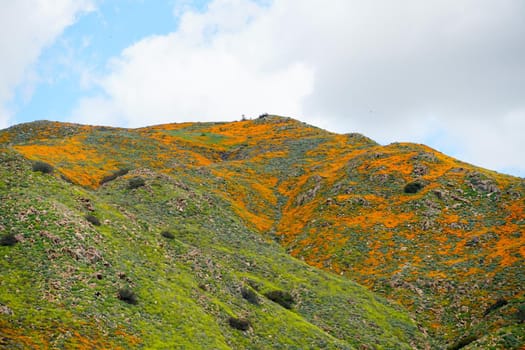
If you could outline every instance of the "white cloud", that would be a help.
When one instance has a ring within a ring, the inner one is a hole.
[[[99,83],[108,97],[98,97],[83,99],[73,113],[74,119],[92,123],[95,118],[122,125],[137,126],[155,123],[189,120],[230,120],[240,118],[241,114],[256,115],[265,112],[273,112],[291,115],[302,115],[301,102],[305,96],[311,92],[313,81],[313,70],[301,60],[293,60],[271,67],[267,66],[268,56],[263,47],[258,47],[248,32],[261,24],[253,23],[265,19],[266,9],[244,0],[214,1],[205,13],[186,12],[182,17],[178,32],[163,36],[152,36],[142,40],[123,51],[121,55],[110,62],[111,74],[99,78]]]
[[[8,125],[13,112],[9,107],[9,103],[14,96],[14,90],[22,84],[27,84],[22,88],[27,96],[31,94],[33,84],[36,79],[34,74],[31,70],[31,65],[34,64],[43,48],[51,44],[64,29],[73,23],[76,17],[80,12],[92,10],[93,6],[90,0],[57,0],[53,1],[39,0],[19,0],[13,1],[1,0],[0,22],[3,26],[0,35],[0,128]]]
[[[168,35],[145,38],[126,49],[110,63],[111,73],[97,78],[106,96],[83,100],[73,115],[82,117],[84,122],[91,122],[94,117],[124,125],[135,126],[161,122],[189,120],[227,120],[267,112],[294,116],[337,132],[359,131],[382,142],[403,141],[427,142],[437,135],[434,128],[439,127],[443,134],[442,140],[433,140],[432,146],[449,139],[460,148],[457,152],[464,160],[492,168],[513,168],[525,172],[525,162],[519,153],[525,103],[525,21],[525,2],[518,0],[451,0],[433,1],[405,0],[393,2],[389,0],[332,0],[321,2],[313,0],[276,0],[266,7],[247,0],[214,0],[203,13],[189,12],[185,6],[174,9],[181,20],[178,30]]]
[[[525,139],[522,134],[525,129],[525,108],[518,110],[514,110],[489,123],[481,123],[477,126],[475,120],[458,120],[453,124],[455,131],[450,132],[456,140],[461,140],[462,146],[461,153],[457,154],[461,159],[466,159],[475,164],[485,164],[486,167],[493,169],[500,169],[520,173],[522,177],[525,177],[525,166],[523,163],[523,152],[525,149]]]

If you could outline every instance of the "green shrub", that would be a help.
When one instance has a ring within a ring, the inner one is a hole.
[[[136,305],[138,302],[136,294],[131,290],[128,288],[123,288],[118,290],[118,299],[119,299],[129,304]]]
[[[256,293],[251,289],[250,288],[242,287],[241,289],[241,293],[242,297],[250,303],[254,305],[259,305],[259,300]]]
[[[96,217],[92,215],[88,215],[84,218],[86,218],[86,220],[95,226],[100,226],[101,224],[100,220]]]
[[[487,308],[484,313],[483,316],[486,316],[493,311],[494,311],[508,304],[508,303],[505,299],[501,298]]]
[[[295,301],[290,293],[284,291],[276,290],[275,291],[271,291],[264,294],[266,297],[274,302],[279,304],[285,308],[290,310],[295,302]]]
[[[12,233],[8,233],[3,235],[0,237],[0,246],[14,246],[18,241],[14,234]]]
[[[161,235],[166,238],[169,239],[173,239],[175,238],[174,234],[169,231],[164,231],[160,233],[162,234]]]
[[[119,177],[125,175],[129,172],[129,169],[123,168],[125,169],[121,169],[111,174],[106,176],[100,181],[100,185],[101,185],[114,180]]]
[[[247,331],[250,327],[250,322],[247,320],[243,319],[239,319],[232,317],[230,317],[228,321],[230,326],[230,327],[243,331]]]
[[[469,336],[462,338],[454,344],[447,349],[450,350],[458,350],[463,348],[473,342],[477,340],[477,337],[474,335],[469,335]]]
[[[419,192],[424,186],[422,183],[418,182],[410,182],[412,183],[408,183],[404,188],[404,192],[406,193],[410,193],[411,194]]]
[[[145,186],[145,181],[143,178],[139,177],[134,177],[128,181],[128,189],[135,189],[140,187]]]
[[[52,166],[49,164],[41,161],[37,161],[33,163],[32,168],[33,171],[37,171],[45,174],[49,174],[53,172],[53,166]]]

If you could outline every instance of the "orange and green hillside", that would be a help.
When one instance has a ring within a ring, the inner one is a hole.
[[[353,281],[405,308],[419,325],[407,335],[394,319],[365,328],[391,338],[389,329],[401,331],[400,339],[411,348],[519,348],[525,344],[525,266],[525,180],[476,167],[454,159],[423,145],[398,143],[382,146],[360,134],[334,134],[290,118],[267,116],[258,119],[227,123],[193,123],[171,124],[135,129],[110,128],[51,122],[37,122],[18,125],[0,132],[0,149],[7,159],[45,162],[55,169],[44,181],[96,202],[95,211],[102,219],[110,211],[109,224],[91,231],[116,244],[113,231],[105,226],[130,221],[130,245],[144,232],[208,223],[210,231],[233,231],[209,254],[216,256],[207,269],[218,270],[214,264],[223,265],[219,252],[224,251],[235,261],[238,247],[228,240],[256,240],[260,246],[246,256],[269,249],[277,242],[292,256],[315,268],[329,272],[325,277],[342,283]],[[356,317],[353,313],[332,316],[337,325],[329,325],[328,314],[347,309],[334,305],[323,311],[304,304],[295,315],[341,342],[336,344],[364,345],[368,341],[348,342],[349,331],[341,324]],[[259,280],[263,290],[274,287],[266,277],[275,267],[255,276],[246,271],[232,273],[239,289],[248,280]],[[313,282],[320,289],[325,282],[307,280],[312,276],[294,276],[295,282],[287,286],[306,299]],[[6,218],[15,204],[5,198],[29,200],[26,193],[17,198],[10,183],[20,179],[0,182],[5,197],[2,209]],[[79,216],[84,209],[72,198],[58,201],[59,195],[52,191],[53,205]],[[223,298],[221,289],[211,297],[214,306],[205,306],[202,312],[214,321],[207,308],[235,311]],[[127,327],[118,341],[123,346],[144,338],[134,327]],[[155,246],[160,242],[148,240],[147,254],[173,254]],[[198,251],[203,243],[191,235],[183,234],[182,245],[193,244]],[[144,178],[146,186],[131,190],[124,184],[134,178]],[[115,260],[127,252],[123,245],[110,253]],[[241,232],[231,227],[243,227],[254,236],[234,238]],[[258,258],[257,269],[273,260],[270,255]],[[16,171],[8,169],[10,163],[4,159],[5,176],[17,177]],[[372,348],[397,348],[391,343],[378,341]],[[219,238],[212,234],[203,238],[211,248]],[[333,298],[344,290],[339,287],[328,287]],[[224,344],[244,346],[234,336]],[[198,220],[191,223],[173,219],[186,216]],[[0,290],[0,307],[10,301]],[[188,191],[194,195],[170,195],[170,191]],[[5,219],[1,224],[5,231],[14,219]],[[44,192],[32,195],[47,198],[46,187],[37,187]],[[79,330],[85,319],[79,316]],[[26,329],[21,320],[19,330]]]

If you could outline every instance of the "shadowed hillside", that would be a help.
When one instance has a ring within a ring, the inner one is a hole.
[[[524,343],[525,180],[467,165],[425,146],[414,144],[380,145],[359,134],[336,135],[289,118],[269,116],[257,119],[230,123],[182,123],[135,129],[123,129],[48,122],[21,124],[0,132],[2,213],[1,230],[16,237],[16,244],[0,246],[3,262],[0,297],[0,344],[65,344],[132,347],[139,343],[147,347],[161,340],[160,334],[169,334],[166,345],[182,344],[182,339],[199,339],[188,344],[204,348],[239,347],[284,348],[350,348],[361,345],[382,348],[518,348]],[[416,328],[405,311],[396,308],[350,281],[351,279],[404,306],[420,325]],[[124,303],[118,289],[136,292],[137,305]],[[290,310],[271,300],[293,299]],[[100,227],[86,221],[87,214],[99,219]],[[286,255],[278,243],[291,255],[316,268],[309,267]],[[65,338],[56,334],[57,327],[69,332]]]

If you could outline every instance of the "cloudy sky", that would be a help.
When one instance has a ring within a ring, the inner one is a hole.
[[[290,116],[338,133],[361,132],[383,144],[400,141],[424,143],[465,161],[525,178],[525,0],[368,0],[94,0],[0,0],[0,128],[23,122],[42,119],[131,127],[170,122],[239,120],[242,114],[253,116],[266,113]]]

